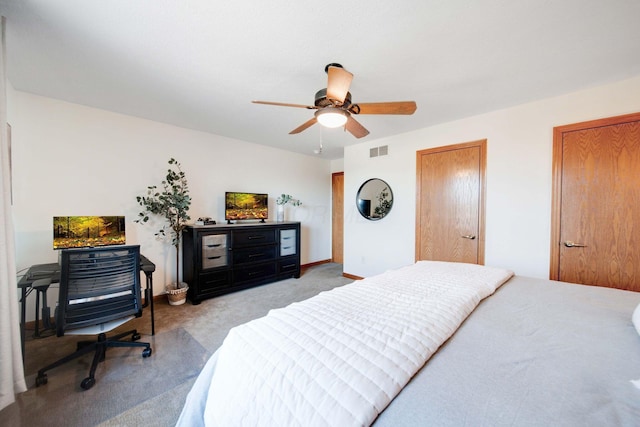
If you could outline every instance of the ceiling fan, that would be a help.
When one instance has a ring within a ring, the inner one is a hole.
[[[297,104],[262,101],[252,101],[252,103],[311,109],[317,110],[312,118],[290,132],[290,134],[298,134],[318,122],[324,126],[333,128],[342,126],[357,138],[361,138],[369,134],[369,131],[353,118],[353,115],[364,114],[379,114],[410,115],[414,113],[417,107],[414,101],[366,103],[357,104],[352,102],[351,94],[349,88],[354,75],[344,69],[342,65],[337,63],[330,63],[325,67],[325,71],[328,75],[327,87],[316,92],[314,106]]]

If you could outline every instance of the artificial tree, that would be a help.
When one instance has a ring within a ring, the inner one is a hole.
[[[165,178],[161,183],[161,188],[155,185],[147,187],[147,196],[137,196],[136,200],[143,209],[134,222],[142,224],[147,223],[152,215],[161,217],[167,221],[155,235],[161,238],[170,238],[172,244],[176,250],[176,276],[175,289],[183,288],[179,275],[179,254],[182,232],[190,218],[188,213],[191,203],[186,176],[181,168],[181,164],[173,158],[168,161],[169,167]],[[170,286],[166,290],[171,291]]]

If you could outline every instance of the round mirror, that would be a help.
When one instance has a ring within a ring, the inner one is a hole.
[[[358,210],[363,217],[370,220],[379,220],[389,214],[393,204],[393,194],[389,185],[381,179],[374,178],[366,181],[362,184],[358,191],[356,201]]]

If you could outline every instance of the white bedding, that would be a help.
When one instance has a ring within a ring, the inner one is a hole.
[[[272,310],[267,316],[232,329],[213,359],[205,368],[189,396],[178,425],[305,425],[369,425],[432,355],[455,331],[482,299],[490,295],[514,274],[507,270],[468,264],[420,261],[414,265],[359,281],[278,310]]]

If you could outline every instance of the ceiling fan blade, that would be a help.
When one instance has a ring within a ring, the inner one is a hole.
[[[253,100],[252,103],[268,105],[282,106],[289,107],[293,107],[311,109],[316,109],[319,107],[299,104],[285,103],[273,102],[265,101],[261,101]]]
[[[354,113],[359,114],[386,114],[409,115],[413,114],[417,107],[415,101],[403,101],[399,102],[392,102],[370,103],[360,103],[353,106]]]
[[[351,133],[351,134],[357,138],[361,138],[369,134],[369,131],[365,128],[351,116],[349,116],[345,125],[345,129]]]
[[[290,132],[288,133],[291,134],[297,134],[305,130],[316,123],[317,119],[314,117],[309,120]]]
[[[354,75],[343,68],[334,66],[329,66],[327,70],[328,75],[327,92],[327,98],[343,103],[345,99]]]

